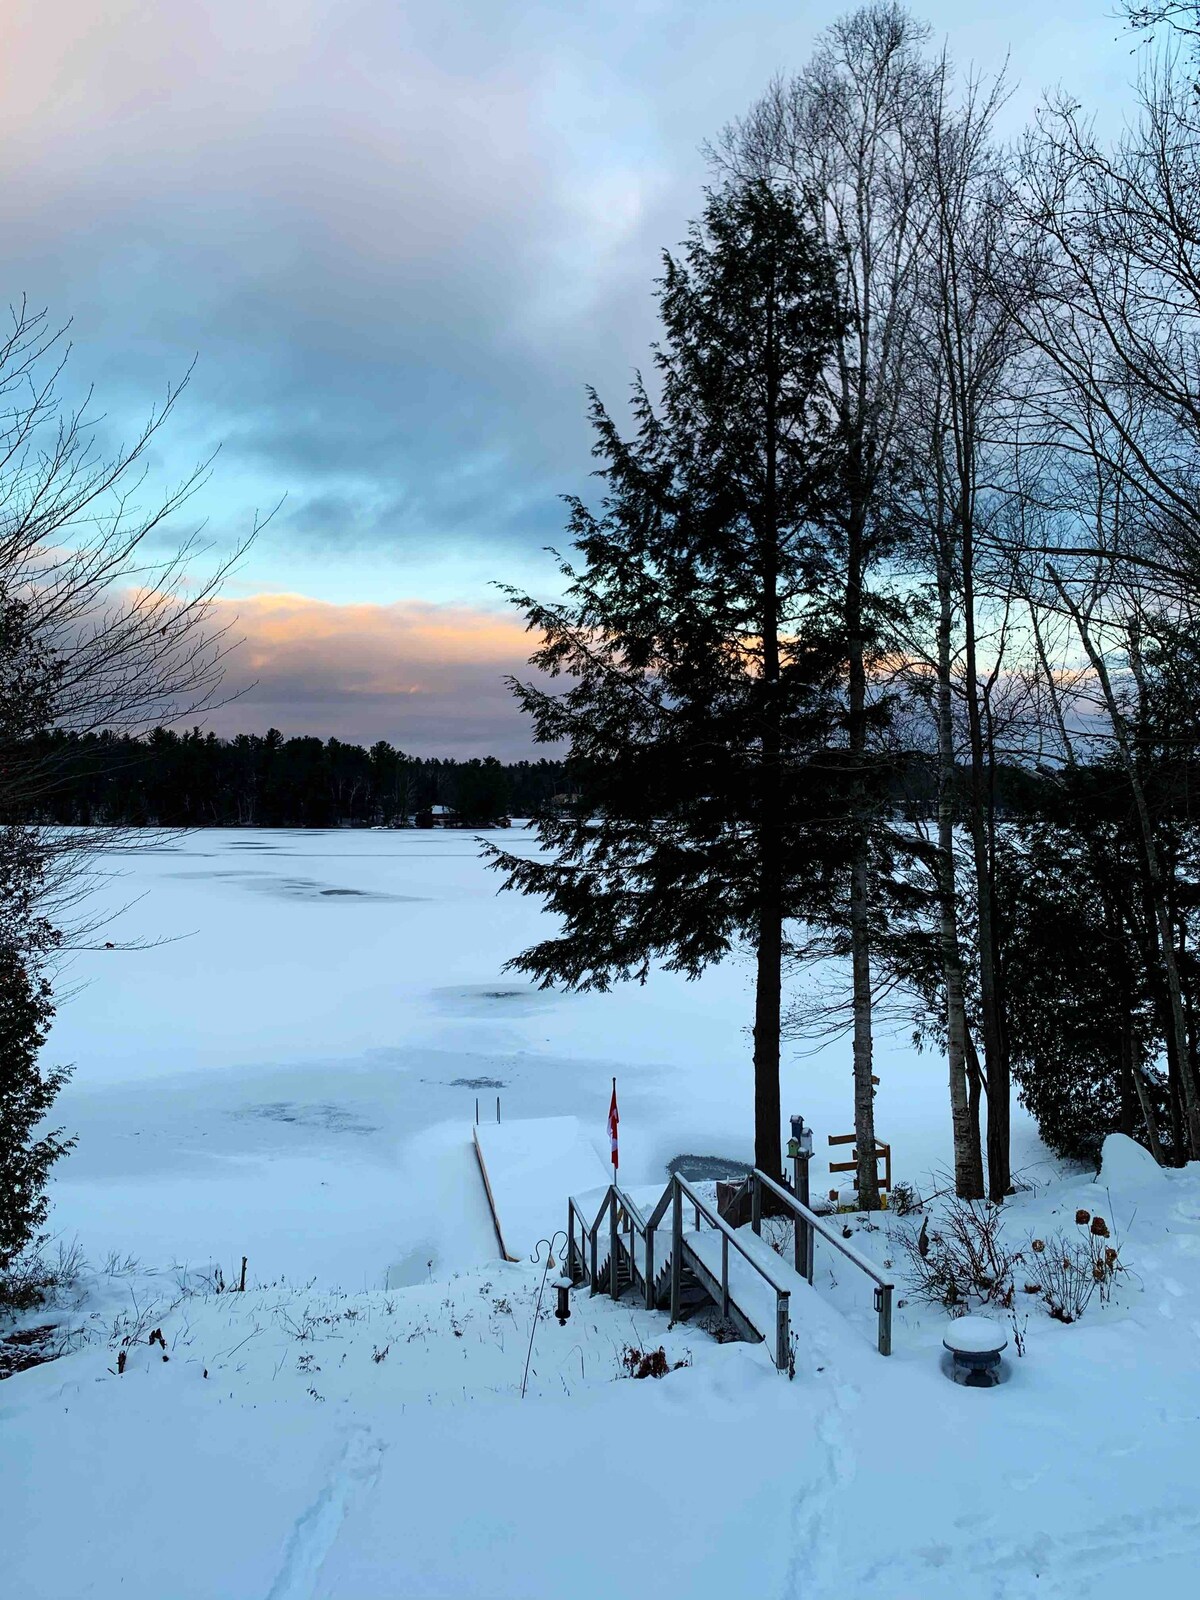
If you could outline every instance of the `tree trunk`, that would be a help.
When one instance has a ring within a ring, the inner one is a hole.
[[[850,922],[852,973],[854,1098],[858,1204],[866,1210],[879,1209],[878,1168],[875,1153],[870,912],[869,806],[865,788],[866,710],[865,641],[863,635],[863,556],[861,527],[854,523],[848,543],[846,615],[849,650],[848,697],[848,732],[853,781],[855,786],[851,870]]]
[[[1142,906],[1142,921],[1145,932],[1140,941],[1149,987],[1163,1036],[1167,1061],[1167,1107],[1172,1149],[1181,1164],[1186,1146],[1180,1067],[1168,992],[1161,964],[1153,901],[1143,852],[1140,858],[1141,869],[1139,875]]]
[[[1118,910],[1104,895],[1106,936],[1117,955],[1119,977],[1121,1026],[1118,1043],[1120,1111],[1120,1132],[1131,1138],[1135,1138],[1139,1105],[1134,1064],[1136,1047],[1133,1026],[1133,1000],[1129,964],[1121,959],[1123,923]]]
[[[756,958],[756,986],[754,1044],[755,1166],[774,1177],[782,1173],[780,1078],[781,950],[781,920],[776,907],[769,906],[764,899],[760,912]],[[760,856],[764,871],[771,870],[765,848]]]
[[[969,825],[976,884],[979,954],[980,1003],[986,1080],[988,1196],[995,1202],[1002,1202],[1011,1191],[1010,1107],[1011,1095],[1010,1077],[1001,1012],[990,839],[989,753],[985,748],[979,690],[973,587],[973,537],[969,518],[963,517],[962,562],[965,641],[966,697],[970,756]]]
[[[1122,964],[1122,1001],[1121,1064],[1144,1125],[1148,1149],[1160,1167],[1166,1164],[1156,1110],[1151,1100],[1142,1067],[1137,1059],[1133,1030],[1133,994],[1127,966]],[[1125,941],[1125,920],[1117,909],[1115,915],[1115,936],[1123,945]],[[1140,947],[1142,943],[1137,937],[1135,928],[1131,925],[1129,934]],[[1123,1113],[1128,1092],[1123,1082],[1122,1089]],[[1133,1126],[1123,1131],[1134,1134]]]
[[[755,1112],[755,1165],[773,1177],[782,1175],[780,1079],[780,1058],[784,852],[782,831],[779,606],[778,590],[779,560],[777,516],[777,366],[772,302],[767,310],[765,458],[765,489],[760,544],[762,667],[763,698],[759,780],[760,786],[758,916],[754,1040]]]
[[[972,1125],[976,1130],[977,1136],[980,1125],[980,1113],[986,1085],[973,1037],[968,1026],[965,1037],[968,1080],[969,1108]]]
[[[951,670],[952,613],[949,570],[939,536],[937,580],[939,592],[938,667],[938,875],[940,918],[940,939],[947,1022],[947,1050],[954,1150],[956,1196],[966,1199],[983,1198],[984,1182],[977,1095],[973,1115],[967,1075],[967,1032],[962,961],[957,922],[956,881],[953,834],[955,770],[950,674]]]
[[[1131,1072],[1145,1127],[1150,1151],[1156,1162],[1161,1166],[1166,1165],[1166,1159],[1162,1148],[1156,1113],[1149,1096],[1141,1068],[1131,1062]]]

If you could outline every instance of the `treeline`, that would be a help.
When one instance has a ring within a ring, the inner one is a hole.
[[[0,820],[83,827],[346,827],[422,825],[442,806],[463,826],[485,826],[503,819],[569,811],[586,816],[600,803],[599,790],[582,769],[569,771],[566,761],[544,759],[502,763],[493,756],[461,759],[412,757],[383,740],[366,747],[330,737],[240,734],[228,740],[196,728],[181,733],[162,728],[143,734],[47,732],[25,740],[10,755],[37,778],[25,803]],[[896,816],[927,823],[937,812],[937,779],[923,753],[898,753],[880,778],[887,805]],[[1046,777],[1015,764],[999,766],[994,776],[997,810],[1002,816],[1038,811]],[[958,812],[962,817],[969,776],[965,768],[957,773]]]
[[[409,756],[382,740],[367,748],[333,738],[285,737],[276,729],[224,739],[196,728],[184,733],[159,728],[147,735],[46,733],[25,742],[22,753],[24,767],[42,774],[24,813],[29,820],[58,825],[194,827],[202,826],[321,827],[399,826],[429,817],[434,807],[446,807],[465,825],[484,826],[514,815],[527,816],[541,811],[565,788],[564,764],[550,759],[503,764],[494,757],[461,761]]]

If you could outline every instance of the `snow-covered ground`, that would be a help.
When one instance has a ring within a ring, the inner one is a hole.
[[[1006,1208],[1012,1241],[1071,1227],[1077,1206],[1110,1217],[1128,1265],[1112,1302],[1064,1328],[1022,1296],[1025,1356],[1009,1355],[1005,1384],[984,1392],[948,1383],[939,1358],[945,1315],[909,1304],[897,1311],[893,1358],[873,1351],[869,1297],[835,1261],[819,1255],[818,1292],[795,1303],[796,1381],[775,1373],[764,1346],[717,1344],[700,1329],[577,1292],[566,1328],[534,1312],[542,1268],[501,1263],[469,1139],[477,1094],[484,1115],[578,1117],[602,1155],[612,1074],[620,1081],[622,1176],[633,1186],[661,1184],[666,1160],[680,1153],[749,1155],[748,971],[734,962],[692,986],[669,976],[606,996],[541,995],[499,969],[540,927],[536,906],[496,891],[466,834],[205,832],[111,862],[110,903],[131,905],[108,936],[168,939],[154,948],[79,957],[50,1050],[78,1067],[59,1113],[81,1141],[56,1178],[54,1227],[92,1261],[67,1315],[78,1349],[0,1384],[0,1530],[5,1592],[26,1600],[134,1596],[155,1600],[372,1600],[395,1597],[773,1596],[809,1600],[880,1590],[904,1600],[1088,1596],[1110,1600],[1188,1580],[1200,1550],[1191,1474],[1200,1438],[1200,1171],[1163,1174],[1124,1160],[1100,1178],[1058,1175],[1022,1120],[1017,1159],[1037,1185]],[[892,1143],[896,1175],[919,1184],[948,1158],[944,1065],[888,1040],[880,1048],[879,1128]],[[850,1128],[849,1048],[788,1060],[783,1100],[824,1134]],[[677,1369],[660,1381],[622,1377],[622,1349],[662,1347]],[[895,1238],[850,1220],[855,1245],[900,1268]],[[246,1255],[247,1293],[214,1293],[213,1267],[232,1279]],[[529,1393],[519,1396],[532,1331]]]

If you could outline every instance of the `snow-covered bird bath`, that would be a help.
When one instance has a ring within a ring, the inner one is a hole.
[[[943,1338],[943,1345],[952,1357],[952,1376],[967,1387],[991,1387],[1000,1382],[1001,1353],[1008,1345],[1008,1337],[1001,1325],[991,1318],[975,1315],[953,1320]]]

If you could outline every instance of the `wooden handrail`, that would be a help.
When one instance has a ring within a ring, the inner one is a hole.
[[[811,1235],[817,1233],[868,1276],[875,1283],[874,1306],[878,1317],[877,1346],[882,1355],[890,1356],[892,1347],[892,1305],[894,1286],[869,1259],[851,1246],[789,1189],[756,1167],[751,1173],[751,1182],[764,1185],[787,1205],[808,1229],[810,1235],[807,1247],[808,1280],[811,1284],[813,1253]],[[756,1203],[755,1212],[760,1213],[760,1208]]]
[[[823,1218],[806,1206],[787,1188],[756,1167],[754,1176],[780,1198],[824,1238],[870,1277],[881,1287],[895,1287],[869,1259],[847,1243],[844,1238],[835,1232]]]
[[[647,1228],[647,1224],[639,1209],[629,1196],[615,1185],[610,1186],[620,1206],[630,1217],[634,1224],[637,1231],[644,1234]]]
[[[790,1362],[790,1286],[779,1281],[760,1260],[755,1259],[730,1225],[702,1199],[686,1180],[676,1173],[672,1177],[671,1192],[674,1198],[673,1219],[674,1246],[672,1255],[673,1271],[672,1315],[677,1316],[678,1292],[676,1282],[682,1250],[681,1223],[682,1198],[685,1193],[699,1216],[703,1215],[721,1235],[721,1307],[723,1316],[729,1316],[730,1298],[728,1267],[728,1250],[730,1243],[774,1292],[776,1304],[774,1361],[779,1370],[788,1370]]]
[[[713,1211],[684,1178],[675,1173],[673,1180],[688,1197],[693,1206],[719,1231],[729,1240],[743,1257],[777,1293],[790,1296],[791,1290],[789,1285],[774,1278],[764,1265],[750,1253],[734,1229],[717,1212]]]
[[[647,1229],[656,1230],[663,1219],[670,1204],[672,1189],[669,1183],[662,1196],[654,1208],[647,1222]]]

